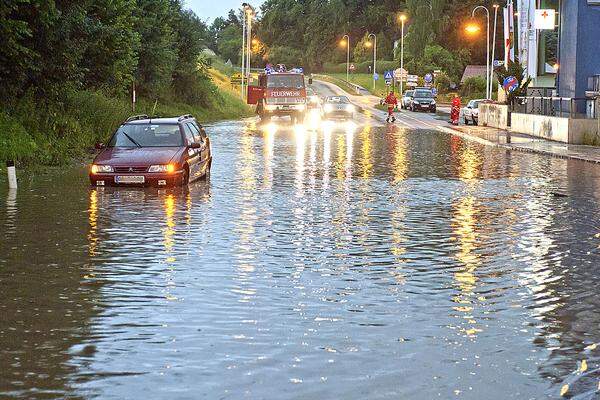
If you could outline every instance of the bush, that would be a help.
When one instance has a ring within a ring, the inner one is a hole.
[[[476,76],[478,77],[471,77],[466,79],[462,85],[460,89],[460,96],[464,98],[475,98],[474,94],[483,94],[483,98],[485,98],[486,88],[486,79],[482,77]]]

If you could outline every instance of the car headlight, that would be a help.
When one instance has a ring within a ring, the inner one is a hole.
[[[149,168],[148,172],[153,173],[161,173],[159,172],[171,173],[175,172],[175,168],[176,169],[174,164],[168,164],[164,165],[153,165]]]
[[[355,111],[354,110],[354,106],[352,105],[347,105],[346,107],[346,111],[351,112]]]
[[[327,106],[326,104],[324,108],[325,112],[332,112],[333,110],[333,106],[329,104]]]
[[[105,173],[110,173],[114,172],[114,170],[112,166],[108,165],[95,165],[95,164],[91,166],[91,172],[92,174]]]
[[[419,101],[414,100],[413,103],[417,105],[421,104],[420,103]]]
[[[432,105],[436,105],[436,104],[435,100],[432,100],[430,104]]]

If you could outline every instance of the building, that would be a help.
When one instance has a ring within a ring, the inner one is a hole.
[[[517,52],[519,59],[526,69],[526,74],[532,78],[532,87],[554,89],[557,96],[573,98],[584,98],[594,76],[600,75],[600,49],[597,44],[600,33],[600,0],[516,0]],[[556,12],[554,29],[536,29],[536,10],[547,10]]]

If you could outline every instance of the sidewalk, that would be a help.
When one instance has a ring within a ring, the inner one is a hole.
[[[474,138],[483,143],[512,150],[541,154],[561,158],[585,161],[600,164],[600,147],[581,145],[573,145],[545,140],[546,139],[513,132],[510,133],[511,143],[507,143],[506,137],[508,132],[496,128],[476,126],[454,126],[450,129],[463,135]]]

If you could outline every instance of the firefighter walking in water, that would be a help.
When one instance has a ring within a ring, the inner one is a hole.
[[[397,107],[398,101],[393,91],[391,91],[388,95],[385,100],[385,105],[386,103],[388,111],[388,115],[386,121],[387,122],[395,122],[396,120],[395,116],[394,115],[394,109]]]

